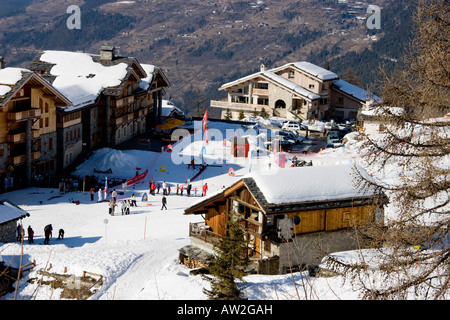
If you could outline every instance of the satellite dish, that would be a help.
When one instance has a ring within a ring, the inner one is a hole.
[[[295,225],[296,225],[300,224],[301,220],[302,219],[298,216],[294,216],[293,220]]]

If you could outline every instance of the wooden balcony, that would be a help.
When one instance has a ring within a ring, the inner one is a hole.
[[[22,165],[26,163],[26,156],[25,154],[21,154],[21,155],[12,156],[8,157],[8,162],[10,165],[17,166]],[[35,161],[40,159],[40,152],[38,151],[34,151],[36,152],[31,152],[31,161]]]
[[[16,112],[8,112],[7,115],[7,120],[13,122],[24,121],[29,119],[38,118],[41,116],[41,110],[39,109],[30,109],[28,110]]]
[[[269,96],[269,91],[268,89],[264,89],[254,88],[253,91],[253,95],[262,96]]]
[[[24,132],[20,133],[10,134],[7,135],[7,142],[10,143],[22,143],[26,141],[26,133]]]
[[[110,123],[111,125],[115,125],[117,126],[127,122],[133,119],[134,118],[134,114],[130,113],[116,118],[112,118],[110,119]]]
[[[40,158],[40,152],[38,151],[34,151],[36,152],[32,152],[31,155],[31,159],[32,161],[39,160]]]
[[[128,104],[133,103],[135,99],[134,95],[130,96],[129,96],[119,99],[115,100],[111,100],[111,107],[121,107]]]
[[[255,110],[259,112],[264,108],[268,113],[271,108],[267,105],[252,104],[242,103],[236,103],[220,100],[211,100],[210,102],[210,106],[212,107],[224,109],[230,109],[230,111],[241,111],[241,110],[249,112],[254,112]]]
[[[8,163],[13,166],[18,166],[26,163],[26,155],[22,154],[23,155],[13,156],[8,157]]]
[[[221,235],[215,233],[211,231],[210,232],[210,227],[208,226],[203,222],[198,222],[200,223],[190,223],[189,226],[189,236],[192,237],[202,240],[207,243],[217,244],[220,241]]]
[[[20,143],[24,143],[26,140],[26,134],[25,132],[22,132],[18,133],[8,134],[6,138],[8,143],[14,143],[12,144]],[[32,130],[31,135],[32,135],[32,139],[38,139],[40,136],[40,131],[38,130]]]

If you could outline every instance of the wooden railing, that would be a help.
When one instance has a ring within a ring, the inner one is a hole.
[[[120,107],[128,104],[133,102],[135,99],[134,95],[132,95],[119,99],[115,100],[111,100],[111,106],[114,107]]]
[[[211,100],[210,102],[210,106],[212,107],[225,109],[236,110],[242,110],[250,112],[255,111],[260,112],[263,107],[268,113],[271,108],[269,106],[265,105],[254,104],[240,103],[224,101],[215,100]]]
[[[41,113],[41,110],[39,109],[32,109],[23,111],[15,112],[8,112],[7,116],[7,120],[12,121],[22,121],[27,120],[33,118],[40,117]]]
[[[207,226],[204,222],[201,222],[197,223],[190,223],[189,226],[189,235],[190,237],[194,237],[202,240],[208,243],[217,243],[220,241],[221,235],[218,234],[211,231],[209,226]]]
[[[7,136],[7,142],[12,143],[17,143],[24,142],[26,139],[26,134],[25,132],[21,132],[23,133],[9,134]]]

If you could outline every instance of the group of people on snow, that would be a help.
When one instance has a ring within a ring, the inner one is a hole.
[[[44,227],[44,244],[49,244],[50,240],[52,236],[53,227],[52,224],[49,224]],[[23,228],[22,224],[19,223],[17,227],[17,241],[22,242],[25,234]],[[34,243],[34,231],[30,224],[27,229],[28,243],[30,244]],[[58,237],[57,240],[63,240],[64,238],[64,229],[59,229]]]

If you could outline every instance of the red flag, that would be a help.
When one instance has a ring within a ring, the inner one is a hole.
[[[206,143],[208,143],[208,114],[206,109],[204,116],[202,120],[203,130],[204,130]]]

